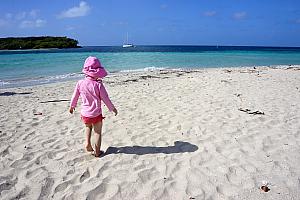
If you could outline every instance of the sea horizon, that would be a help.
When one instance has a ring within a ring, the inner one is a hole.
[[[37,51],[58,50],[73,50],[85,48],[92,48],[96,47],[105,48],[109,47],[120,48],[124,50],[124,51],[128,51],[132,50],[137,47],[192,47],[213,48],[207,50],[213,50],[215,47],[218,51],[219,50],[229,50],[227,49],[237,50],[241,47],[243,51],[245,48],[249,48],[249,50],[263,49],[266,50],[266,48],[270,48],[273,50],[277,50],[281,49],[286,50],[294,49],[296,50],[300,50],[300,46],[283,46],[277,45],[279,46],[265,45],[222,45],[214,44],[216,45],[212,45],[184,44],[149,44],[151,45],[145,44],[133,44],[133,47],[126,48],[122,47],[122,43],[118,45],[80,45],[79,44],[77,48],[49,48],[29,49],[1,49],[0,52],[4,52],[6,51],[10,52],[19,51]],[[224,48],[222,49],[218,49],[216,48]]]

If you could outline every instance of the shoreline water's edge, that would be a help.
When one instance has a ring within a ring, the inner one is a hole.
[[[278,69],[299,68],[300,70],[300,65],[270,65],[268,66],[255,66],[225,67],[219,67],[197,68],[157,68],[153,67],[140,69],[129,70],[125,70],[110,72],[107,78],[116,76],[131,75],[139,75],[163,72],[177,72],[175,71],[182,72],[194,72],[214,69],[219,70],[230,69],[228,70],[241,69],[260,69],[269,68]],[[0,90],[5,89],[23,87],[31,87],[41,85],[45,85],[55,83],[73,81],[81,79],[84,75],[81,73],[73,73],[69,74],[63,74],[54,76],[31,78],[26,79],[8,80],[0,80]]]

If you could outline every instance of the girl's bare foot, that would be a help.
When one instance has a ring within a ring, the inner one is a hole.
[[[91,152],[95,151],[94,150],[90,144],[88,145],[86,145],[85,149],[86,147],[86,151]]]
[[[98,149],[95,143],[95,155],[94,153],[95,157],[100,157],[102,155],[103,151],[101,151],[99,147]]]

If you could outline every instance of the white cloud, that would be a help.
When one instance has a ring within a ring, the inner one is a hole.
[[[72,18],[85,16],[89,13],[90,9],[90,7],[86,2],[82,1],[82,3],[81,1],[78,7],[75,7],[77,6],[71,8],[67,10],[62,12],[62,13],[58,15],[58,18]]]
[[[233,18],[234,16],[234,19],[240,20],[245,18],[247,14],[246,12],[236,12],[238,13],[234,13]]]
[[[38,19],[36,20],[35,21],[36,27],[41,27],[45,25],[46,24],[46,20]]]
[[[6,19],[10,19],[14,16],[10,13],[6,13],[5,16]]]
[[[7,25],[8,24],[7,20],[1,19],[0,20],[0,27],[3,27]]]
[[[46,23],[46,21],[42,19],[37,19],[39,10],[34,9],[28,12],[24,11],[16,13],[5,13],[4,18],[0,19],[0,27],[11,26],[12,28],[12,26],[16,27],[18,25],[19,28],[36,28],[43,27]]]
[[[43,27],[46,23],[46,21],[41,19],[36,19],[38,20],[25,20],[21,22],[20,27],[21,28],[36,28]]]
[[[66,29],[68,31],[69,31],[76,29],[72,26],[67,26]]]
[[[207,11],[203,13],[204,15],[210,17],[215,16],[217,12],[215,11]]]
[[[17,14],[16,13],[15,18],[17,20],[21,20],[25,18],[26,16],[26,12],[21,12]]]
[[[33,18],[36,18],[38,14],[39,10],[31,10],[28,15]]]

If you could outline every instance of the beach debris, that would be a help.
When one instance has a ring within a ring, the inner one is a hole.
[[[189,199],[196,199],[193,197],[189,197]]]
[[[261,191],[262,189],[265,193],[266,192],[270,191],[269,187],[265,185],[262,185],[261,187]]]
[[[40,102],[41,103],[50,103],[63,102],[67,102],[71,101],[66,99],[62,99],[60,100],[52,100]]]
[[[225,69],[224,72],[229,73],[233,72],[231,71],[233,70]]]
[[[286,70],[291,70],[289,69],[296,70],[300,70],[300,67],[290,67],[286,68]]]
[[[244,112],[248,113],[246,114],[259,115],[264,115],[264,112],[258,111],[259,110],[255,111],[251,111],[250,109],[244,109],[240,108],[237,110]]]
[[[161,78],[157,76],[147,75],[143,75],[141,76],[140,77],[140,78],[145,79],[145,80],[149,78]]]
[[[260,72],[254,69],[249,69],[247,70],[241,70],[238,72],[243,73],[258,73]]]
[[[0,96],[8,96],[19,95],[23,95],[32,94],[32,92],[23,92],[19,93],[15,92],[3,92],[5,93],[0,93]]]
[[[226,80],[221,80],[221,82],[230,83],[230,81]]]
[[[138,82],[138,79],[126,79],[128,80],[124,80],[123,83],[130,82]]]
[[[34,113],[34,115],[44,115],[40,112],[36,112],[38,113]]]
[[[167,71],[161,71],[160,74],[169,74],[171,72]]]
[[[271,191],[270,190],[270,188],[268,187],[270,184],[270,183],[266,181],[262,181],[262,184],[260,188],[262,190],[265,192]]]
[[[238,97],[240,97],[242,95],[238,93],[233,94]]]

